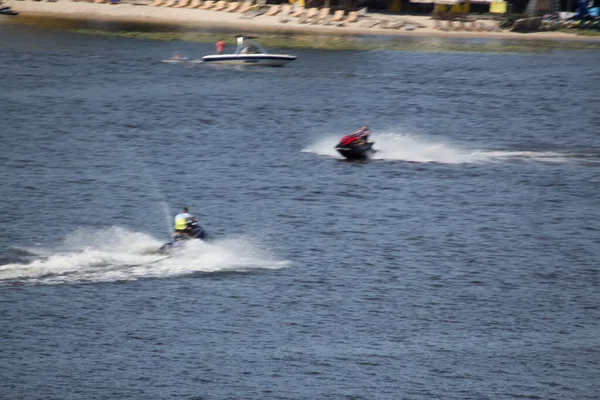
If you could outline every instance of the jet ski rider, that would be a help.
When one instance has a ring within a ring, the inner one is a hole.
[[[358,140],[366,142],[368,141],[368,137],[370,133],[370,132],[367,125],[364,125],[358,130],[354,132],[351,136],[356,137]]]
[[[195,221],[198,221],[198,219],[190,214],[187,207],[183,208],[183,212],[175,216],[174,220],[175,224],[175,231],[173,236],[189,236],[190,230],[189,224]]]

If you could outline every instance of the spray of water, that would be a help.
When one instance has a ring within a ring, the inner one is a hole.
[[[162,202],[160,202],[163,213],[165,220],[165,224],[166,230],[169,234],[171,231],[171,226],[172,228],[171,220],[172,222],[171,215],[171,211],[169,206],[165,199],[160,201]]]
[[[476,163],[523,162],[556,163],[565,163],[573,161],[578,155],[546,151],[542,152],[532,151],[503,151],[479,149],[475,149],[457,146],[438,138],[430,138],[423,135],[415,135],[391,132],[383,132],[372,135],[371,139],[375,142],[374,149],[378,151],[371,157],[376,160],[401,161],[419,163],[434,163],[453,164]],[[322,138],[301,151],[342,159],[343,157],[334,149],[340,138],[339,135],[332,135]]]
[[[149,163],[144,163],[144,167],[143,169],[145,178],[148,183],[147,185],[156,197],[160,199],[159,202],[161,210],[163,215],[165,226],[165,230],[167,234],[171,234],[172,224],[172,216],[171,209],[168,202],[155,177],[152,171],[152,168]]]
[[[170,256],[158,254],[157,250],[162,243],[150,236],[139,232],[132,232],[120,227],[114,227],[107,230],[98,231],[80,230],[68,236],[60,248],[42,250],[37,258],[29,262],[8,264],[0,266],[0,284],[38,284],[89,283],[136,280],[143,278],[160,278],[201,273],[228,272],[246,272],[258,269],[276,269],[288,266],[290,262],[278,260],[267,250],[263,249],[256,241],[246,237],[231,238],[213,243],[208,243],[198,240],[189,242],[179,251]]]

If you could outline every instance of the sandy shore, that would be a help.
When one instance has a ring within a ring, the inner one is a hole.
[[[378,14],[374,13],[354,23],[349,23],[342,27],[305,24],[294,22],[283,23],[279,16],[260,15],[250,19],[241,18],[242,14],[197,9],[158,7],[127,4],[112,5],[62,0],[51,2],[24,0],[10,0],[3,3],[21,14],[17,17],[48,17],[81,20],[90,20],[163,24],[214,29],[233,30],[244,32],[295,33],[337,35],[371,35],[423,37],[519,40],[536,40],[600,42],[600,37],[586,37],[560,32],[544,32],[524,34],[507,31],[492,32],[452,31],[443,31],[436,28],[436,21],[429,16],[409,16]],[[383,20],[391,22],[403,20],[412,24],[415,30],[367,28],[368,21]],[[482,24],[497,24],[497,21],[483,20]]]

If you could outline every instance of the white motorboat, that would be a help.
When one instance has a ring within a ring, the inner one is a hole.
[[[235,53],[231,54],[209,55],[203,57],[202,61],[206,63],[255,66],[265,66],[280,67],[296,59],[296,56],[284,54],[274,54],[268,53],[266,49],[256,41],[252,40],[255,37],[245,36],[237,36],[237,47]]]

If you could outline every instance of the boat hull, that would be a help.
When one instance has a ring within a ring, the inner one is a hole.
[[[374,152],[372,148],[373,144],[372,142],[367,142],[360,145],[350,145],[346,146],[339,144],[336,146],[336,150],[345,158],[351,160],[364,160],[369,158]]]
[[[245,55],[241,54],[232,54],[228,55],[212,55],[204,56],[202,59],[204,63],[253,66],[260,66],[281,67],[296,59],[296,56],[269,54],[249,54]]]
[[[174,236],[172,241],[166,243],[159,248],[157,252],[164,254],[168,254],[174,251],[180,250],[185,245],[183,244],[189,241],[198,239],[202,240],[206,240],[207,236],[206,232],[204,231],[202,227],[196,224],[191,229],[187,234],[180,235]]]

